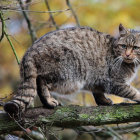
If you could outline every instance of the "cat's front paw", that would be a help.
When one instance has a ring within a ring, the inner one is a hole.
[[[99,105],[106,106],[113,105],[113,101],[111,99],[107,98],[98,98],[100,99],[96,99],[96,104]]]
[[[137,104],[140,104],[140,100],[137,100],[137,99],[133,101],[137,102]]]
[[[48,103],[47,107],[52,108],[57,107],[59,104],[57,100],[51,97],[47,99],[47,105]]]
[[[132,100],[138,103],[139,105],[140,103],[140,92],[138,90],[136,95],[135,93],[135,95]]]

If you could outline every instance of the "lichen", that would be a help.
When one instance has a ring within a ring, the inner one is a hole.
[[[89,119],[91,117],[87,114],[79,114],[80,119]]]
[[[56,113],[59,113],[57,114],[61,113],[72,112],[73,110],[73,108],[68,107],[64,106],[66,107],[59,107],[56,111]]]

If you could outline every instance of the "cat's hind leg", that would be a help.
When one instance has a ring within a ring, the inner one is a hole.
[[[113,103],[111,100],[111,99],[105,97],[104,93],[104,89],[103,91],[102,87],[98,86],[96,86],[92,92],[93,95],[95,99],[96,104],[99,105],[105,105],[103,106],[108,105],[112,105]]]
[[[53,108],[59,105],[58,101],[52,97],[51,96],[47,86],[47,82],[41,77],[38,77],[37,80],[37,92],[40,99],[43,105],[47,108]]]

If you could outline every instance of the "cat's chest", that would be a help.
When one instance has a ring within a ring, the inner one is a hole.
[[[114,81],[119,82],[117,81],[121,82],[125,82],[129,84],[133,81],[136,76],[137,72],[137,70],[135,70],[135,71],[129,68],[129,69],[124,67],[123,68],[117,69],[116,70],[116,71],[111,72],[110,76],[113,81],[116,82]]]
[[[126,76],[126,80],[125,78],[126,82],[126,83],[130,84],[135,78],[137,74],[137,70],[133,73],[130,74],[132,75]]]

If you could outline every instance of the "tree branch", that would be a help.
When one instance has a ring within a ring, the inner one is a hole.
[[[56,29],[60,29],[59,28],[56,23],[53,17],[52,13],[49,13],[50,18],[52,22]],[[47,6],[48,11],[51,11],[48,0],[45,0],[46,8]]]
[[[65,106],[56,108],[51,110],[43,108],[38,108],[28,109],[26,113],[22,116],[22,122],[19,123],[26,129],[26,122],[28,122],[28,124],[33,124],[37,126],[42,126],[40,125],[45,124],[47,126],[55,126],[59,127],[70,128],[82,126],[92,125],[96,126],[108,124],[115,124],[131,122],[139,122],[140,120],[140,105],[136,104],[131,104],[127,105],[120,105],[106,106],[90,107],[70,106]],[[6,113],[0,113],[0,134],[2,133],[6,133],[7,131],[18,130],[21,128],[11,119],[10,119]]]
[[[80,27],[80,23],[76,14],[72,7],[72,6],[69,0],[66,0],[66,3],[69,8],[71,11],[74,17],[78,27],[79,25]]]
[[[9,43],[16,58],[18,64],[19,66],[20,62],[17,55],[16,51],[13,45],[11,40],[10,40],[9,36],[6,31],[5,28],[6,27],[5,22],[4,20],[2,11],[0,11],[0,17],[2,24],[2,34],[0,38],[0,42],[3,38],[4,36],[4,34],[7,39]]]
[[[29,18],[27,14],[24,10],[23,2],[20,0],[18,0],[19,3],[22,10],[23,15],[27,23],[30,34],[32,42],[33,43],[37,38],[36,34],[33,28]]]
[[[25,10],[19,9],[12,8],[14,9],[10,8],[6,8],[8,7],[2,8],[0,5],[0,10],[6,12],[6,11],[9,12],[20,12],[24,11],[30,13],[41,13],[39,14],[44,13],[60,13],[65,12],[71,10],[69,9],[60,10],[50,11],[37,11],[31,10],[27,10],[23,9]]]
[[[2,13],[3,14],[0,10],[0,16],[2,27],[2,31],[0,39],[0,43],[4,37],[5,31],[5,23],[3,17]]]
[[[140,124],[138,121],[137,123],[125,124],[118,126],[119,125],[115,126],[109,126],[111,127],[107,126],[109,127],[105,126],[101,127],[88,126],[84,126],[78,127],[74,129],[78,134],[81,133],[85,133],[83,132],[90,134],[92,136],[97,136],[101,138],[108,138],[114,135],[112,134],[114,133],[110,133],[112,132],[108,129],[110,129],[114,131],[120,136],[123,134],[125,134],[129,133],[129,134],[134,132],[138,132],[136,133],[140,132]]]

